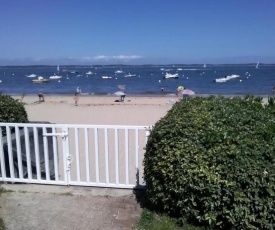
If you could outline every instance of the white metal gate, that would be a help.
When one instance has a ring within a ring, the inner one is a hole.
[[[125,188],[138,188],[143,187],[143,170],[142,163],[149,130],[149,126],[117,126],[95,125],[45,124],[35,123],[0,123],[0,180],[8,182],[38,183],[43,184],[74,185]]]

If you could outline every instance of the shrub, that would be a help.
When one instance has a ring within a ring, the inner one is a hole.
[[[13,123],[24,123],[28,122],[28,119],[26,111],[24,107],[23,103],[18,100],[14,99],[10,96],[6,95],[0,95],[0,122]],[[3,130],[3,135],[5,134],[5,130]]]
[[[144,162],[144,177],[147,187],[147,195],[154,207],[176,217],[183,222],[185,218],[200,225],[224,229],[270,229],[275,226],[275,208],[274,204],[275,192],[275,104],[273,99],[269,99],[268,104],[262,105],[262,98],[250,96],[243,98],[237,97],[233,99],[213,96],[207,98],[197,97],[177,102],[163,119],[158,121],[151,131],[146,147]]]

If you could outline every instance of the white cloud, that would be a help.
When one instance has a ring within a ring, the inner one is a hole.
[[[99,56],[92,57],[92,59],[97,60],[107,60],[111,59],[107,56],[103,55],[97,55]]]
[[[79,59],[86,60],[86,61],[88,60],[92,61],[93,60],[107,60],[105,61],[114,60],[122,60],[126,61],[130,60],[141,59],[142,57],[143,56],[135,55],[120,55],[114,56],[102,55],[97,55],[99,56],[89,57],[83,57]]]
[[[128,55],[130,56],[124,55],[121,55],[117,56],[113,56],[112,55],[113,59],[123,60],[127,59],[125,60],[141,59],[142,57],[143,56],[135,55]]]
[[[30,65],[35,64],[33,65],[46,64],[99,64],[111,64],[120,62],[121,63],[137,63],[137,61],[140,61],[145,60],[143,56],[135,55],[98,55],[96,56],[90,56],[76,57],[72,56],[56,58],[35,57],[17,58],[0,58],[0,65]]]

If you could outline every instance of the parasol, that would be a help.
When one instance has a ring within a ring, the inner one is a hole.
[[[125,96],[126,94],[125,93],[121,91],[118,91],[114,93],[114,95],[119,96]]]
[[[182,95],[195,95],[195,92],[189,89],[185,89],[180,92]]]

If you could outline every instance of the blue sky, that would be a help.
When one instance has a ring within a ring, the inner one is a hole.
[[[256,62],[275,63],[275,0],[140,0],[136,1],[124,0],[0,0],[0,65],[61,64],[164,64],[177,63],[181,64],[200,63],[237,63]]]

